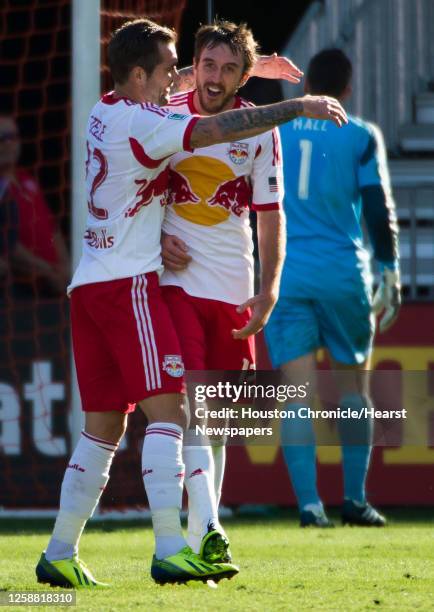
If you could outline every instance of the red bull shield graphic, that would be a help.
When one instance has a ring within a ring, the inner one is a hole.
[[[249,147],[248,143],[236,142],[229,144],[228,154],[232,162],[237,165],[240,165],[246,162],[248,158],[248,153]]]
[[[162,366],[163,370],[169,375],[175,378],[179,378],[183,376],[184,372],[184,365],[182,359],[180,355],[165,355]]]

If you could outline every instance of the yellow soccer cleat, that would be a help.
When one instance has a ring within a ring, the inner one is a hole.
[[[97,581],[87,567],[85,563],[76,556],[71,558],[53,561],[48,561],[45,556],[45,552],[43,552],[35,570],[38,582],[66,588],[83,588],[108,587],[108,584]]]
[[[239,568],[235,565],[230,563],[208,563],[202,559],[198,554],[194,553],[190,547],[186,546],[176,554],[160,560],[153,557],[151,569],[151,577],[159,584],[175,583],[182,584],[192,580],[205,582],[212,580],[217,583],[224,578],[230,579],[239,572]]]
[[[209,563],[231,563],[232,558],[229,546],[229,541],[226,535],[216,530],[210,530],[203,538],[200,546],[199,555],[203,560]]]

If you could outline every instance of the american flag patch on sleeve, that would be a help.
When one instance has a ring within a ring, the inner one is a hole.
[[[279,187],[278,180],[276,176],[274,176],[268,178],[269,190],[271,192],[277,192]]]

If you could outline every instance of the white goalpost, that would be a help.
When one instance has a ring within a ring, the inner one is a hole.
[[[100,16],[100,0],[73,0],[72,7],[72,157],[71,177],[72,181],[71,204],[71,231],[72,271],[76,268],[81,254],[82,244],[82,238],[86,221],[87,211],[85,185],[85,165],[86,139],[85,130],[89,112],[100,96],[100,41],[101,37]],[[83,418],[73,358],[71,354],[71,400],[70,425],[72,448],[77,444],[82,427]]]

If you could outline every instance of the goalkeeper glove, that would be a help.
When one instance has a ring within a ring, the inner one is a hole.
[[[392,269],[382,265],[382,278],[380,284],[375,293],[372,307],[374,314],[379,315],[384,309],[384,313],[379,323],[379,329],[381,333],[387,330],[395,321],[398,315],[401,303],[401,286],[399,268],[397,267]]]

